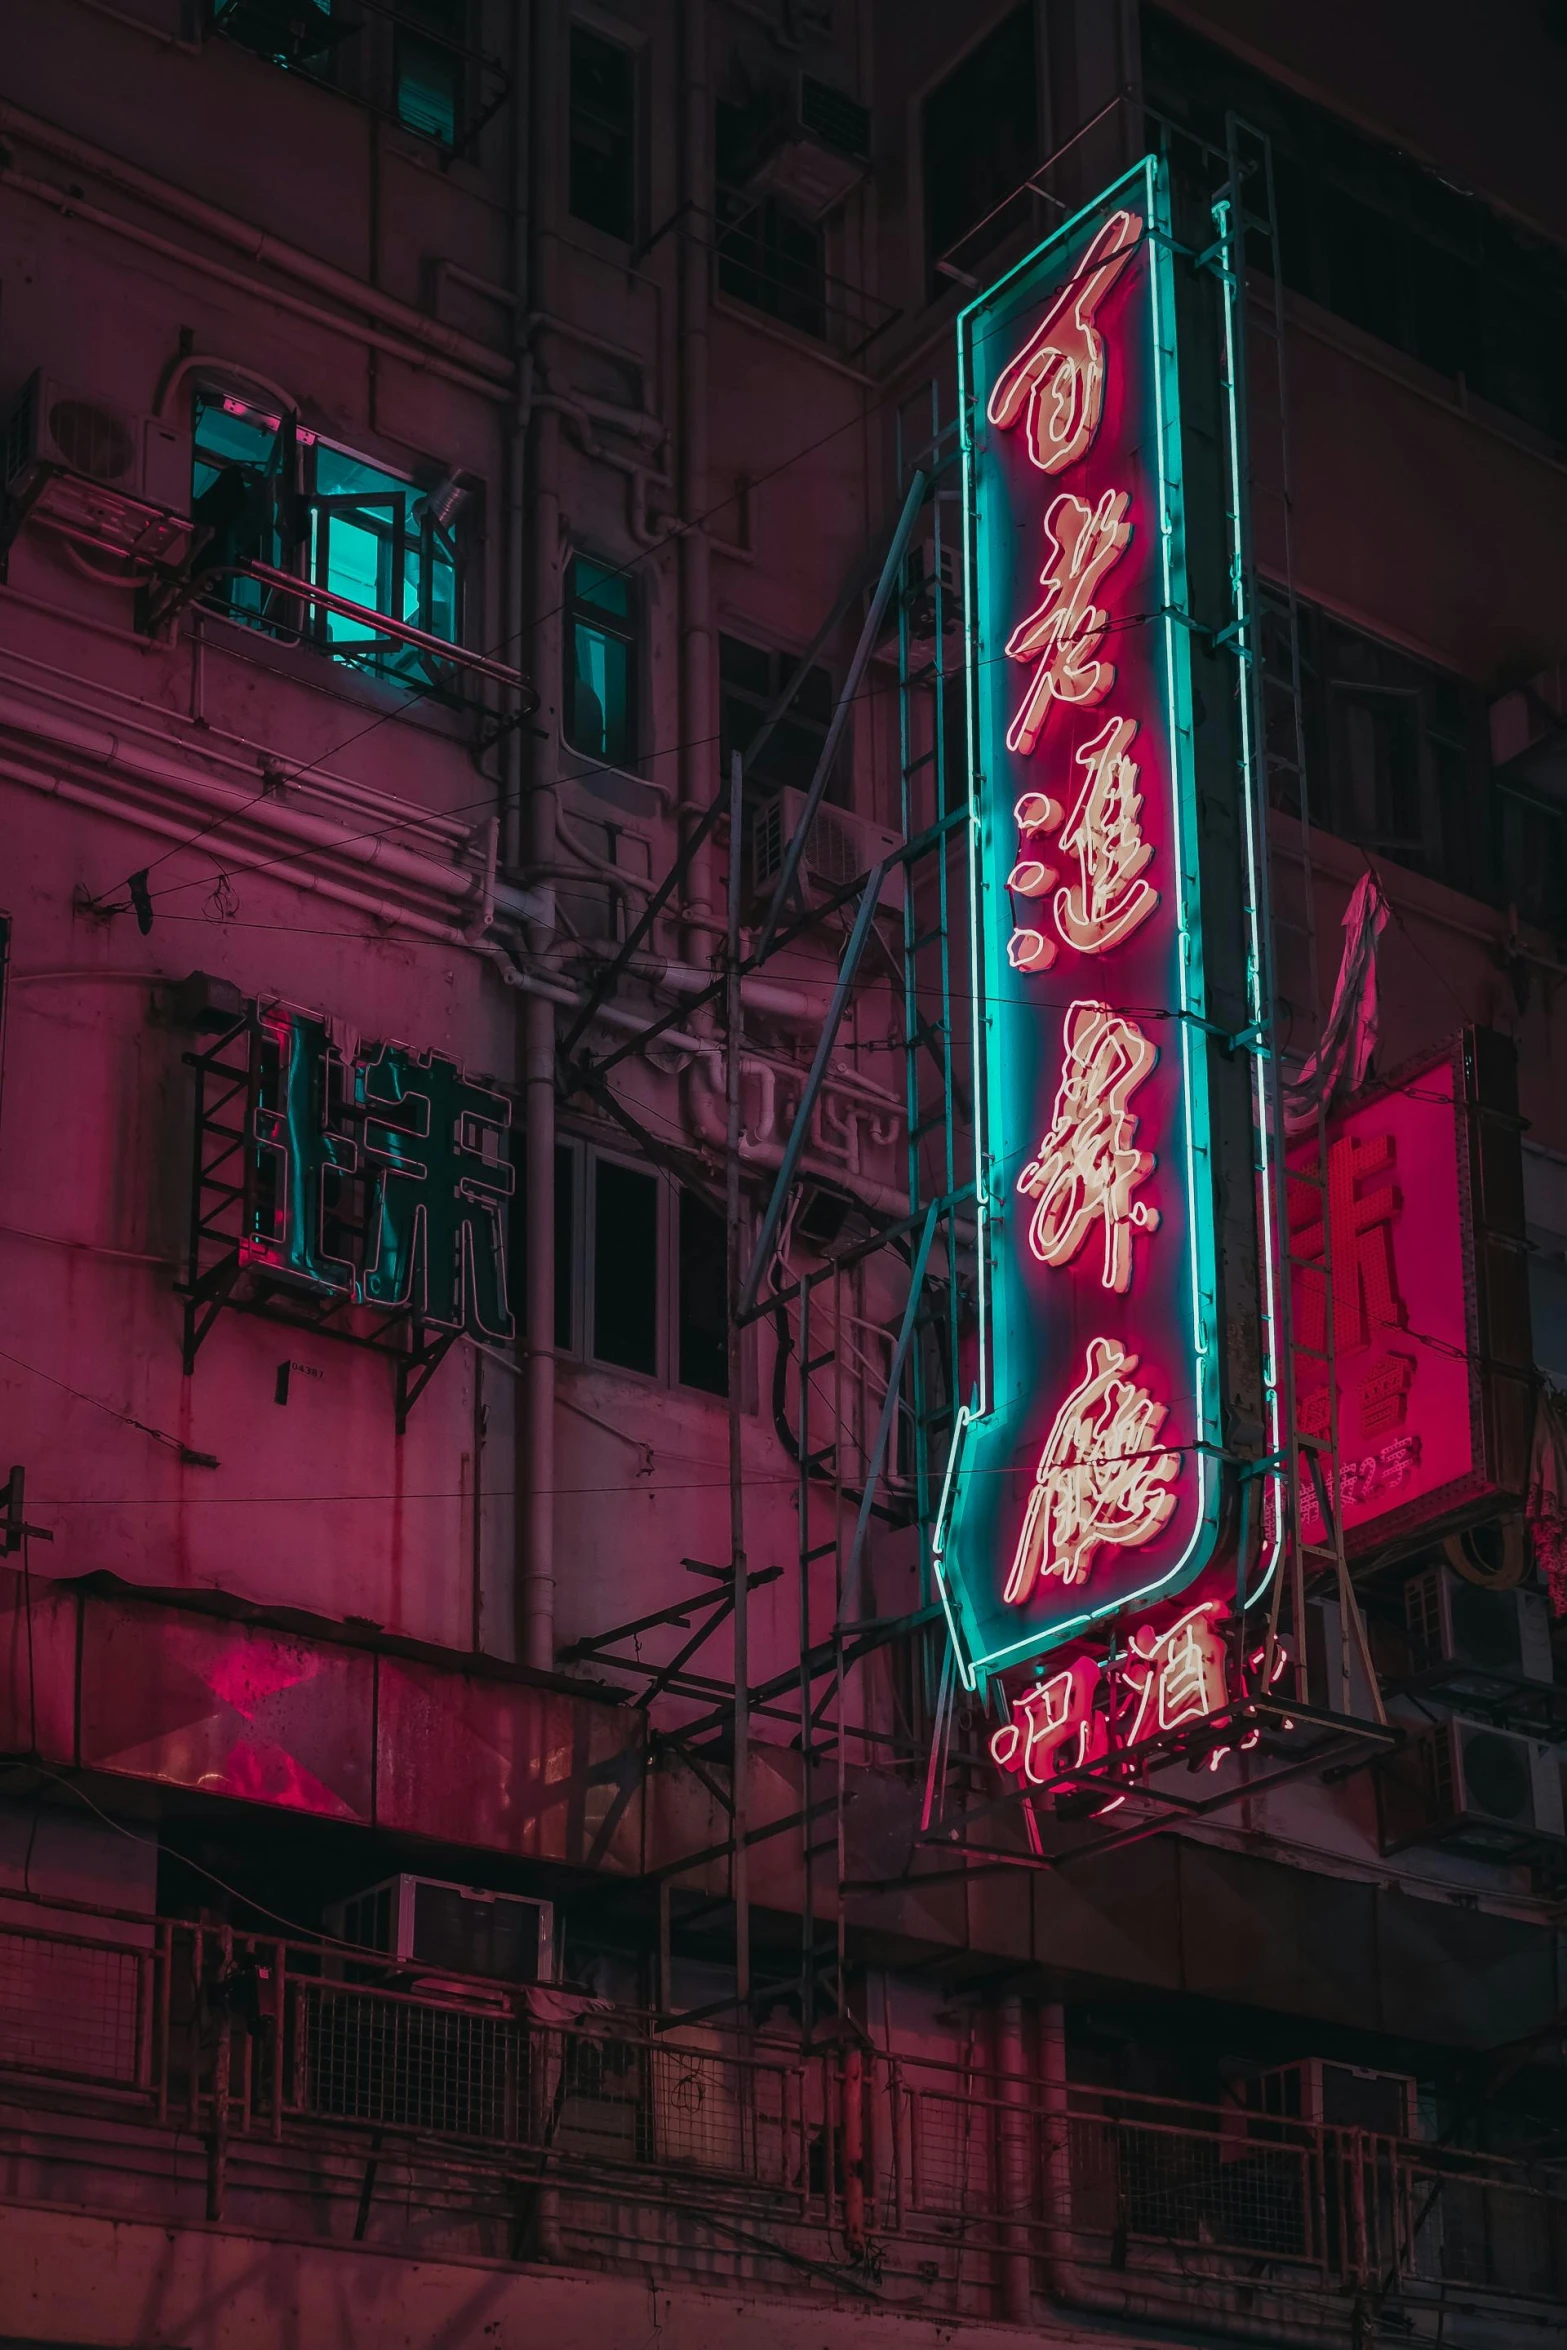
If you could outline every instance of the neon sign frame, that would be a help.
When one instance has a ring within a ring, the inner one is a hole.
[[[932,1552],[960,1673],[967,1686],[1087,1633],[1100,1620],[1175,1597],[1200,1575],[1214,1552],[1220,1505],[1219,1328],[1185,550],[1174,270],[1166,167],[1150,155],[964,310],[958,321],[959,402],[963,439],[977,1217],[979,1221],[978,1372],[972,1400],[958,1411]],[[1075,996],[1146,1014],[1147,997],[1117,1003],[1114,952],[1014,953],[1016,898],[1029,910],[1046,888],[1039,835],[1059,823],[1053,800],[1079,800],[1070,753],[1099,743],[1116,675],[1077,708],[1016,675],[1041,533],[1067,498],[1131,525],[1114,570],[1143,586],[1129,612],[1109,564],[1094,587],[1113,607],[1081,649],[1126,670],[1137,715],[1138,771],[1125,785],[1155,817],[1158,852],[1137,867],[1157,896],[1107,946],[1129,939],[1142,981],[1156,967],[1164,1124],[1139,1137],[1158,1153],[1159,1184],[1149,1181],[1147,1230],[1168,1244],[1144,1299],[1141,1267],[1116,1304],[1130,1319],[1088,1322],[1038,1287],[1082,1268],[1024,1270],[1015,1173],[1046,1131],[1063,1016]],[[1088,1336],[1115,1340],[1156,1379],[1158,1419],[1177,1423],[1149,1442],[1182,1460],[1180,1504],[1151,1536],[1122,1535],[1124,1573],[1095,1576],[1023,1618],[1003,1597],[1019,1520],[1054,1418],[1079,1380]],[[996,422],[997,384],[1014,378],[1112,248],[1111,218],[1119,219],[1113,279],[1096,285],[1090,352],[1093,430],[1073,430],[1071,455],[1035,455],[1023,399],[1006,400],[1010,422]],[[1094,451],[1101,421],[1120,455],[1109,483]],[[1039,707],[1040,722],[1025,753],[1018,714]],[[1128,471],[1143,485],[1137,501],[1116,502]]]

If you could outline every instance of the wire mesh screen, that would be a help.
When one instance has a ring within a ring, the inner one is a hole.
[[[974,2214],[989,2210],[994,2202],[993,2109],[981,2099],[917,2089],[910,2096],[911,2177],[914,2208],[925,2213]]]
[[[1077,2115],[1069,2123],[1074,2222],[1089,2229],[1123,2231],[1134,2236],[1288,2257],[1311,2257],[1314,2253],[1309,2162],[1304,2149],[1258,2144],[1242,2139]]]
[[[14,2069],[130,2088],[143,2085],[144,1971],[151,1967],[152,1954],[110,1945],[8,1932],[0,1937],[0,2064]]]
[[[310,2108],[315,2114],[400,2128],[495,2140],[514,2138],[527,2064],[528,2039],[510,2018],[400,2001],[314,1984],[309,1986],[305,2012],[307,2037],[305,2070]]]

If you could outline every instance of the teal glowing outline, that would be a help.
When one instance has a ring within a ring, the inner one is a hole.
[[[1210,207],[1224,256],[1221,270],[1226,455],[1230,494],[1231,587],[1235,652],[1240,674],[1239,712],[1240,758],[1247,884],[1248,1016],[1254,1032],[1252,1052],[1261,1218],[1260,1251],[1264,1291],[1261,1356],[1266,1452],[1277,1465],[1285,1449],[1280,1344],[1280,1275],[1274,1147],[1273,1054],[1265,816],[1255,749],[1254,695],[1259,651],[1248,589],[1246,477],[1241,381],[1244,323],[1241,317],[1243,252],[1235,235],[1232,200],[1225,195]],[[1285,1547],[1286,1472],[1275,1464],[1262,1481],[1276,1486],[1273,1551],[1254,1589],[1240,1600],[1243,1612],[1265,1596]],[[1265,1532],[1259,1546],[1259,1561],[1266,1545]]]
[[[1150,154],[1102,192],[963,310],[956,321],[959,420],[962,439],[965,677],[969,772],[970,963],[973,1007],[975,1191],[978,1226],[978,1380],[974,1400],[957,1414],[932,1541],[932,1560],[960,1677],[969,1690],[1008,1665],[1058,1646],[1098,1621],[1191,1583],[1211,1556],[1218,1527],[1218,1462],[1223,1449],[1218,1393],[1216,1258],[1199,875],[1187,854],[1198,838],[1189,664],[1187,660],[1184,540],[1176,540],[1182,505],[1179,390],[1174,335],[1173,257],[1167,169],[1162,158]],[[1198,1493],[1194,1532],[1181,1558],[1148,1585],[979,1657],[963,1632],[964,1596],[961,1570],[948,1582],[946,1542],[968,1429],[991,1414],[991,1254],[988,1229],[994,1206],[988,1186],[989,1061],[984,1039],[980,870],[981,839],[977,633],[976,467],[967,350],[969,324],[1017,281],[1135,186],[1142,195],[1148,247],[1161,576],[1173,861],[1178,881],[1176,908],[1183,1094],[1186,1112],[1187,1194]],[[1204,1185],[1198,1186],[1198,1160],[1205,1162]]]

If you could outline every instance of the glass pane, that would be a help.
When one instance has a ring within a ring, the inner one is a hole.
[[[452,52],[407,32],[398,34],[397,109],[399,120],[409,129],[449,146],[456,142],[458,61]]]
[[[326,442],[316,442],[314,462],[314,489],[320,497],[350,496],[387,497],[405,495],[410,487],[406,481]]]
[[[354,514],[334,513],[319,517],[321,561],[316,574],[318,584],[371,610],[384,611],[389,608],[391,575],[391,540],[389,532]],[[363,624],[344,615],[328,614],[327,635],[332,638],[364,636]]]
[[[649,1374],[657,1372],[658,1177],[603,1159],[595,1162],[593,1354],[598,1360]]]
[[[566,733],[570,746],[580,752],[616,764],[627,764],[632,757],[631,648],[626,642],[578,620],[570,634],[571,663]]]
[[[678,1376],[680,1383],[716,1395],[728,1394],[727,1331],[727,1222],[696,1194],[683,1188],[679,1195],[678,1340]]]
[[[625,574],[580,555],[572,560],[568,590],[570,600],[591,605],[602,612],[623,619],[629,619],[631,611],[631,587]]]
[[[635,68],[630,51],[578,24],[571,31],[570,88],[569,203],[572,215],[610,235],[629,241],[634,232]]]

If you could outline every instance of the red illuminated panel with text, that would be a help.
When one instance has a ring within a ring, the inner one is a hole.
[[[1387,1538],[1393,1520],[1415,1524],[1439,1517],[1483,1488],[1471,1326],[1473,1284],[1464,1111],[1451,1054],[1332,1120],[1328,1130],[1326,1185],[1299,1179],[1315,1172],[1316,1143],[1290,1150],[1290,1227],[1297,1424],[1304,1439],[1332,1445],[1336,1384],[1338,1473],[1346,1538],[1353,1549]],[[1307,1444],[1299,1498],[1303,1540],[1322,1544],[1327,1535]],[[1331,1273],[1312,1269],[1323,1261],[1324,1202],[1331,1236]],[[1318,1454],[1324,1492],[1332,1499],[1331,1453]],[[1334,1380],[1327,1364],[1330,1277]]]

